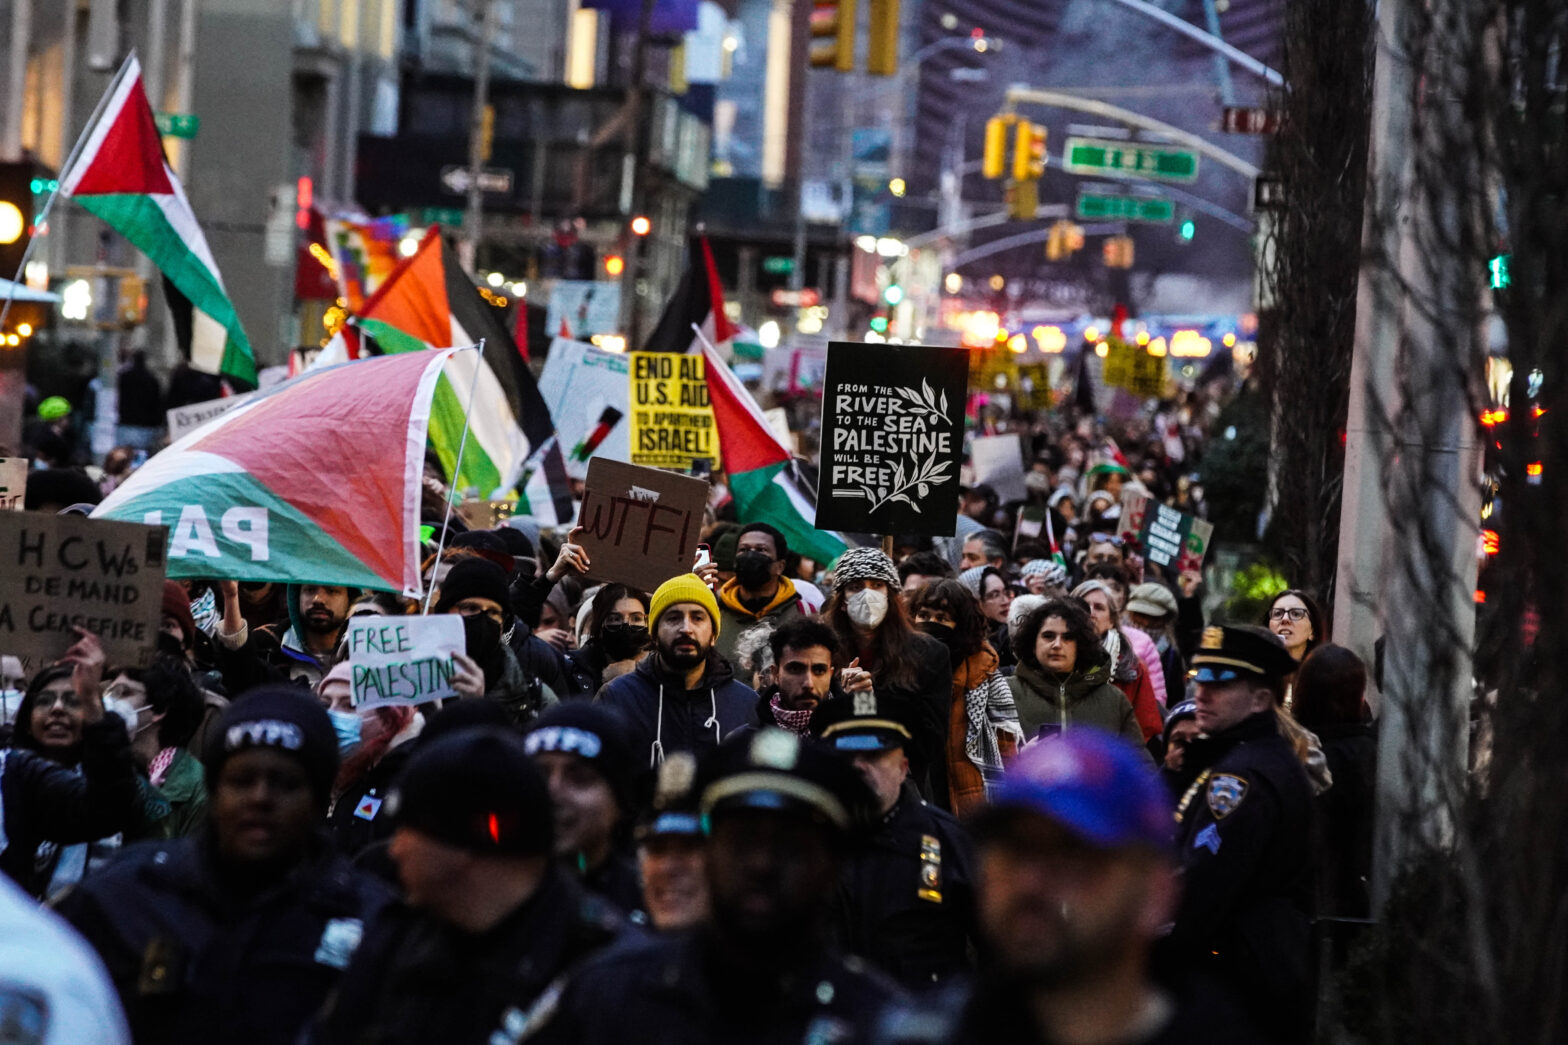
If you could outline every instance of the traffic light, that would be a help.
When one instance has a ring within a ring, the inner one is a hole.
[[[1030,180],[1009,183],[1004,192],[1004,197],[1010,217],[1014,220],[1034,220],[1038,210],[1038,182]]]
[[[0,279],[13,279],[21,263],[31,237],[35,209],[33,183],[37,177],[37,168],[30,162],[0,164]]]
[[[1068,220],[1062,219],[1053,223],[1047,243],[1046,255],[1049,260],[1055,261],[1064,259],[1083,247],[1084,240],[1082,227]]]
[[[1134,257],[1134,240],[1128,236],[1113,236],[1106,239],[1103,248],[1103,259],[1107,268],[1118,269],[1129,269],[1133,267]]]
[[[1006,164],[1006,153],[1009,128],[1016,122],[1016,117],[1008,112],[991,117],[986,123],[982,162],[982,173],[985,178],[994,180],[1003,178]]]
[[[905,294],[903,288],[898,283],[891,283],[883,292],[882,296],[884,301],[890,306],[896,306],[903,301]]]
[[[620,254],[610,254],[605,257],[603,263],[604,270],[606,275],[613,278],[621,276],[625,269],[625,260]]]
[[[650,233],[651,229],[651,222],[649,218],[644,215],[638,215],[631,220],[630,225],[630,230],[635,236],[644,237]]]
[[[811,47],[809,58],[810,66],[818,68],[832,68],[842,72],[854,71],[857,0],[814,0],[810,19]],[[818,41],[826,41],[826,46],[821,45]]]
[[[1018,119],[1015,130],[1012,174],[1015,181],[1022,182],[1039,180],[1043,175],[1046,164],[1046,147],[1047,129],[1024,119]]]
[[[1189,243],[1194,239],[1196,228],[1194,219],[1189,217],[1182,221],[1178,228],[1178,239],[1180,243],[1185,244]]]
[[[899,49],[899,26],[900,0],[870,0],[870,21],[866,72],[874,75],[891,76],[897,73]]]

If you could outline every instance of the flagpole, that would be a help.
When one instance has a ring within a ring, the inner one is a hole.
[[[690,325],[693,332],[705,347],[717,354],[717,348],[703,333],[700,327],[697,323],[691,323]]]
[[[59,186],[70,172],[107,105],[136,56],[134,47],[129,53],[99,101],[61,169],[56,189],[51,191],[35,223],[35,228],[46,228],[48,216],[61,193]],[[0,329],[9,313],[16,289],[25,275],[25,268],[40,237],[35,235],[30,237],[10,285],[7,289],[4,304],[0,308]]]
[[[460,474],[462,460],[469,432],[471,415],[477,384],[477,377],[484,364],[483,355],[485,347],[485,339],[481,338],[477,344],[479,356],[475,366],[466,407],[464,425],[453,468],[452,480],[456,482]],[[449,496],[434,562],[439,565],[444,550],[445,541],[454,505],[453,501]],[[431,585],[426,592],[425,604],[422,612],[428,615],[436,586]]]

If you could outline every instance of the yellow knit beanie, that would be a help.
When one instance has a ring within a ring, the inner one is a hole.
[[[666,608],[679,603],[697,603],[705,608],[713,622],[714,634],[718,634],[720,626],[720,616],[717,602],[712,592],[695,573],[684,573],[662,583],[652,596],[649,614],[650,627],[656,629],[657,623]]]

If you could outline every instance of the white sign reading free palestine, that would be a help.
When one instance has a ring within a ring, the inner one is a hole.
[[[349,619],[347,635],[351,672],[353,705],[360,708],[415,704],[456,696],[451,681],[455,668],[452,654],[466,651],[463,617],[455,613],[426,616],[360,616]]]

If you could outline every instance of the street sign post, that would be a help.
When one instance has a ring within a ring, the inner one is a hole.
[[[508,169],[498,168],[485,168],[480,171],[478,182],[481,192],[504,195],[512,191],[514,172]],[[467,194],[470,180],[470,171],[466,166],[451,165],[441,168],[440,179],[443,186],[448,192],[457,195]]]
[[[762,270],[766,273],[771,274],[788,275],[794,272],[795,265],[794,258],[789,256],[769,256],[762,259]]]
[[[1076,213],[1080,220],[1120,220],[1155,223],[1170,223],[1174,217],[1174,202],[1164,198],[1081,192],[1077,198]]]
[[[1153,180],[1187,183],[1197,180],[1200,156],[1195,151],[1135,142],[1076,137],[1069,137],[1065,143],[1063,168],[1071,173],[1107,176],[1130,175]]]
[[[183,139],[193,139],[199,131],[200,119],[195,113],[184,113],[157,112],[155,116],[155,124],[160,134]]]

